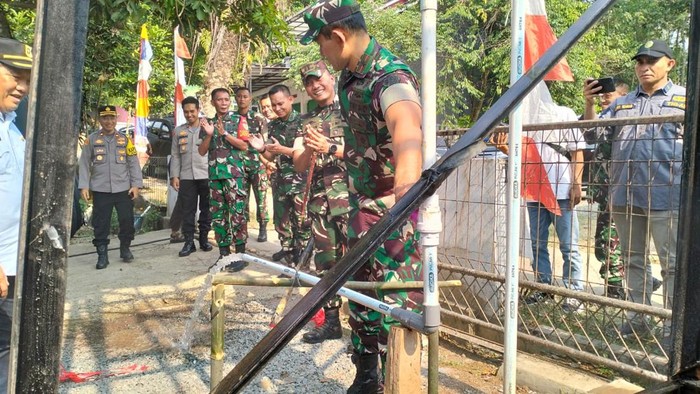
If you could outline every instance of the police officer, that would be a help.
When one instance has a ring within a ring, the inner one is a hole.
[[[123,133],[116,131],[116,107],[109,105],[98,107],[100,130],[89,135],[83,147],[79,162],[79,186],[82,198],[87,201],[92,191],[93,201],[93,217],[94,237],[93,244],[97,247],[98,258],[96,269],[104,269],[109,265],[108,254],[109,235],[112,210],[116,208],[119,223],[120,257],[124,262],[131,262],[135,258],[129,248],[134,236],[134,205],[133,200],[137,197],[142,186],[142,175],[133,142]]]
[[[351,248],[408,190],[420,178],[422,162],[421,110],[416,77],[410,68],[368,34],[363,16],[355,0],[322,0],[303,16],[309,28],[300,41],[303,45],[314,41],[319,45],[321,54],[336,71],[343,70],[338,82],[341,114],[350,127],[344,137],[345,147],[344,158],[347,169],[350,192],[350,209],[348,225],[348,243]],[[389,328],[398,322],[350,301],[352,340],[355,353],[356,377],[347,393],[374,393],[383,391],[381,374],[378,370],[379,356],[385,357]],[[417,234],[412,221],[408,221],[392,234],[352,279],[363,281],[384,281],[388,280],[409,281],[420,280],[422,271]],[[422,303],[422,291],[402,291],[389,293],[378,292],[379,298],[405,309],[420,311]]]
[[[327,69],[323,60],[302,66],[300,72],[306,92],[318,104],[315,109],[302,117],[303,129],[298,132],[294,145],[294,164],[297,171],[306,171],[314,163],[310,190],[304,190],[308,194],[306,212],[311,220],[315,251],[314,258],[317,275],[322,276],[324,272],[332,268],[343,255],[347,243],[346,236],[347,217],[349,210],[346,166],[342,160],[344,152],[344,133],[347,125],[341,116],[340,107],[335,99],[334,78]],[[342,337],[339,313],[341,298],[337,296],[324,306],[325,320],[324,324],[304,334],[302,340],[308,343],[318,343],[328,339],[338,339]]]
[[[194,97],[186,97],[181,104],[186,123],[175,128],[171,151],[171,184],[179,193],[178,197],[181,201],[183,213],[183,230],[185,242],[179,254],[180,258],[187,256],[196,250],[194,242],[194,221],[197,209],[197,201],[199,201],[199,244],[201,250],[207,252],[213,249],[208,240],[208,234],[211,227],[211,218],[209,206],[209,194],[208,165],[206,157],[199,154],[197,150],[200,139],[199,101]]]

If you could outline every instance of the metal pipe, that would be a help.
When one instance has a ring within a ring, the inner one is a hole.
[[[314,285],[308,284],[300,284],[297,280],[286,278],[255,278],[235,276],[228,274],[217,274],[213,280],[213,284],[252,286],[271,287],[287,287],[292,286],[302,288],[310,288]],[[416,289],[423,288],[424,281],[406,282],[369,282],[347,281],[344,287],[353,290],[393,290]],[[462,286],[462,282],[458,280],[439,281],[440,287],[458,287]]]
[[[539,348],[549,350],[583,361],[604,366],[647,379],[657,381],[663,381],[667,378],[663,375],[614,361],[607,358],[580,351],[540,338],[520,332],[518,332],[518,337],[520,341],[536,344]],[[449,311],[443,310],[443,314],[462,321],[469,324],[473,324],[479,326],[503,333],[504,331],[502,327],[495,324],[483,321],[475,318]]]
[[[518,103],[510,113],[509,122],[509,156],[507,168],[506,209],[507,213],[506,226],[506,256],[505,301],[504,363],[503,392],[512,394],[516,392],[518,312],[518,275],[520,228],[520,203],[522,126],[522,108]],[[524,0],[512,0],[511,23],[511,65],[510,80],[512,86],[522,77],[524,70],[524,38],[525,34],[524,7]]]
[[[211,375],[210,386],[211,390],[223,379],[223,360],[225,355],[224,344],[225,318],[225,286],[222,284],[216,284],[212,292],[211,313],[211,357],[210,371]]]
[[[618,300],[603,296],[596,295],[584,292],[571,290],[566,288],[540,283],[528,281],[520,281],[520,287],[542,291],[561,296],[575,298],[585,302],[594,303],[605,306],[609,306],[640,313],[665,319],[671,318],[671,311],[663,308],[642,304]],[[444,270],[456,272],[477,278],[503,283],[505,283],[505,276],[463,267],[454,266],[441,263],[438,266]]]
[[[597,0],[583,14],[515,85],[504,94],[475,124],[473,128],[451,147],[445,155],[428,170],[424,171],[422,176],[404,195],[337,263],[287,314],[234,368],[215,389],[214,393],[232,393],[241,390],[261,369],[276,354],[303,328],[314,313],[338,291],[342,286],[372,255],[383,242],[431,195],[457,167],[473,157],[485,148],[484,139],[489,136],[493,127],[504,117],[512,106],[520,102],[566,52],[613,4],[615,0]]]

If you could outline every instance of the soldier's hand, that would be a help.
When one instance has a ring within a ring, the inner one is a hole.
[[[180,181],[179,177],[173,177],[170,182],[171,186],[177,191],[179,192],[180,182]]]
[[[318,152],[326,154],[329,152],[330,144],[327,138],[316,129],[307,125],[305,141],[306,146]]]
[[[280,144],[278,140],[273,137],[269,138],[274,142],[266,144],[266,150],[275,155],[282,154],[283,150],[283,146]]]
[[[137,187],[133,187],[129,189],[128,193],[132,200],[136,199],[138,197],[139,193],[139,188]]]
[[[265,165],[266,169],[266,173],[269,175],[273,173],[277,170],[276,164],[274,162],[270,161],[268,161]]]
[[[200,118],[200,124],[202,128],[208,136],[212,136],[214,132],[214,125],[208,122],[209,121],[205,118]]]
[[[259,151],[263,151],[266,149],[265,146],[264,140],[262,138],[259,134],[251,134],[249,138],[248,142],[250,146]]]
[[[80,192],[81,198],[87,202],[90,198],[90,193],[89,189],[81,189]]]

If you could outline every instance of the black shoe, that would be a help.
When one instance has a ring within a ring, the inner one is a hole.
[[[383,393],[384,391],[383,385],[380,378],[379,363],[379,354],[360,354],[362,355],[353,354],[352,359],[356,367],[356,375],[352,385],[347,389],[347,394],[370,394]]]
[[[290,252],[290,251],[283,249],[280,250],[272,255],[272,260],[275,261],[279,261],[286,257]]]
[[[229,256],[231,251],[230,250],[230,246],[219,246],[220,255],[223,257],[225,256]]]
[[[235,253],[245,253],[246,251],[246,245],[244,244],[236,244],[235,247]]]
[[[134,257],[131,251],[130,252],[130,247],[131,241],[122,241],[120,244],[120,257],[124,263],[125,262],[129,263],[134,260]]]
[[[606,291],[606,296],[610,298],[622,300],[626,300],[627,296],[626,297],[626,292],[621,282],[615,282],[613,283],[608,283]]]
[[[228,272],[234,273],[237,272],[241,271],[247,267],[249,263],[241,260],[239,260],[231,263],[227,265],[224,269]]]
[[[96,247],[98,256],[98,260],[96,264],[96,269],[102,269],[106,268],[109,264],[108,255],[108,246],[106,245],[100,245]]]
[[[180,257],[184,257],[189,256],[189,255],[197,250],[194,243],[193,237],[189,236],[186,236],[186,239],[184,244],[179,254]]]
[[[660,280],[654,277],[652,277],[652,292],[656,291],[657,290],[662,286],[663,282]]]
[[[524,299],[524,303],[528,305],[536,304],[539,303],[554,299],[553,295],[549,293],[538,291],[536,291],[531,293]]]
[[[313,344],[322,342],[326,340],[335,339],[341,339],[343,335],[339,317],[339,308],[325,308],[324,306],[325,318],[324,324],[304,334],[303,333],[302,341],[308,343]]]
[[[206,234],[202,235],[200,235],[199,240],[200,249],[205,252],[208,252],[213,250],[213,246],[209,243],[208,238]]]
[[[265,227],[261,225],[260,229],[259,230],[259,234],[257,240],[257,242],[266,242],[267,240],[267,232]]]

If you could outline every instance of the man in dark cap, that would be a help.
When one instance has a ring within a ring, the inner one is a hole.
[[[116,131],[116,106],[106,105],[98,107],[98,120],[101,126],[100,130],[89,135],[83,146],[79,162],[79,186],[82,198],[87,202],[92,191],[93,199],[93,213],[92,222],[94,229],[93,243],[97,250],[98,258],[96,269],[104,269],[109,265],[108,248],[111,219],[113,208],[116,208],[119,223],[120,257],[124,262],[131,262],[134,258],[129,246],[135,235],[134,222],[134,199],[139,195],[139,188],[143,187],[141,169],[136,154],[136,149],[131,140],[124,133]]]
[[[14,122],[16,115],[15,111],[24,97],[28,94],[32,61],[32,48],[14,39],[0,38],[0,186],[0,200],[4,206],[0,213],[0,392],[7,392],[10,340],[12,324],[14,289],[18,257],[19,232],[24,165],[25,139]]]
[[[350,209],[347,234],[349,247],[354,246],[407,191],[420,177],[422,165],[422,116],[416,76],[409,67],[369,35],[359,5],[353,0],[325,0],[318,3],[303,17],[309,28],[301,40],[301,44],[318,43],[322,57],[337,71],[342,71],[338,84],[340,105],[343,118],[349,126],[344,135],[344,158],[349,179]],[[370,393],[383,392],[382,374],[378,369],[379,355],[385,359],[389,329],[398,322],[350,301],[350,323],[353,330],[352,339],[355,354],[356,378],[347,393]],[[414,222],[408,221],[391,235],[370,259],[358,271],[352,279],[363,281],[413,281],[422,278],[422,266],[419,250],[419,239]],[[417,311],[422,309],[422,291],[401,291],[397,292],[378,292],[379,299],[401,308]]]
[[[598,130],[599,138],[612,141],[609,199],[612,215],[617,227],[623,257],[629,264],[626,273],[630,299],[635,302],[650,305],[653,285],[653,281],[648,268],[649,238],[653,238],[662,270],[664,308],[672,309],[676,259],[676,247],[681,178],[682,174],[683,122],[660,124],[613,126]],[[665,42],[660,40],[650,40],[641,45],[633,58],[639,86],[628,94],[615,100],[600,117],[604,119],[662,115],[684,115],[686,103],[686,88],[674,84],[669,78],[669,73],[676,64],[671,50]],[[641,336],[650,333],[654,327],[652,321],[639,313],[630,313],[620,329],[621,334]],[[595,119],[595,99],[600,89],[594,79],[584,87],[586,100],[585,119]],[[670,319],[664,322],[662,345],[667,351],[670,347]]]

